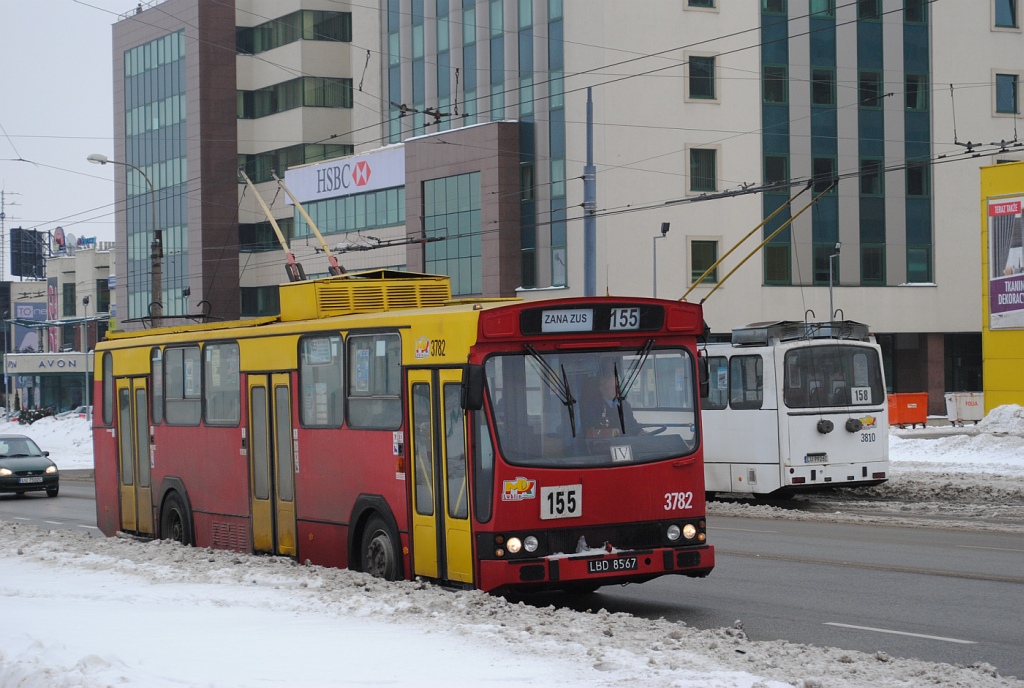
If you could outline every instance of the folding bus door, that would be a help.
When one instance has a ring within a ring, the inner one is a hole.
[[[294,463],[290,381],[287,373],[276,373],[269,375],[252,375],[248,376],[250,486],[251,494],[253,550],[257,552],[275,553],[287,556],[296,556],[296,517],[294,495]]]
[[[437,370],[410,370],[408,374],[410,455],[412,476],[413,568],[415,574],[437,579],[473,583],[473,565],[468,472],[464,412],[461,406],[461,369]]]
[[[154,527],[151,479],[151,455],[147,388],[145,378],[119,378],[116,382],[118,425],[119,478],[121,509],[121,530],[144,535],[154,535]]]

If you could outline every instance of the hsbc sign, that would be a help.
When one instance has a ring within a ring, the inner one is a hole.
[[[291,169],[286,172],[285,182],[301,203],[315,201],[401,186],[405,184],[404,146],[395,146],[356,156],[352,156]]]

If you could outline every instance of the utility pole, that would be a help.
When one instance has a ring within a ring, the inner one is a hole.
[[[593,113],[592,90],[589,86],[587,92],[586,119],[586,152],[587,158],[584,170],[584,186],[583,190],[584,202],[584,216],[583,220],[584,234],[584,296],[596,296],[596,170],[593,160]]]

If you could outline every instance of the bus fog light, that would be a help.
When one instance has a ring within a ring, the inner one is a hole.
[[[691,524],[686,524],[683,528],[683,535],[686,540],[691,540],[697,535],[697,530],[695,526]]]
[[[524,540],[524,547],[526,551],[532,553],[536,551],[539,545],[537,538],[531,535],[532,536],[527,536]]]
[[[679,526],[675,524],[671,524],[667,529],[666,534],[669,540],[674,541],[678,540],[681,534]]]
[[[506,547],[510,554],[517,554],[522,548],[522,543],[520,539],[516,537],[512,537],[507,540]]]

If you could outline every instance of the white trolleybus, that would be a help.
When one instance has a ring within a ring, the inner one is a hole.
[[[874,485],[888,480],[888,408],[880,348],[865,325],[847,320],[821,323],[782,321],[757,323],[734,329],[731,343],[708,344],[709,383],[708,396],[702,403],[707,493],[735,493],[781,497],[829,488]]]

